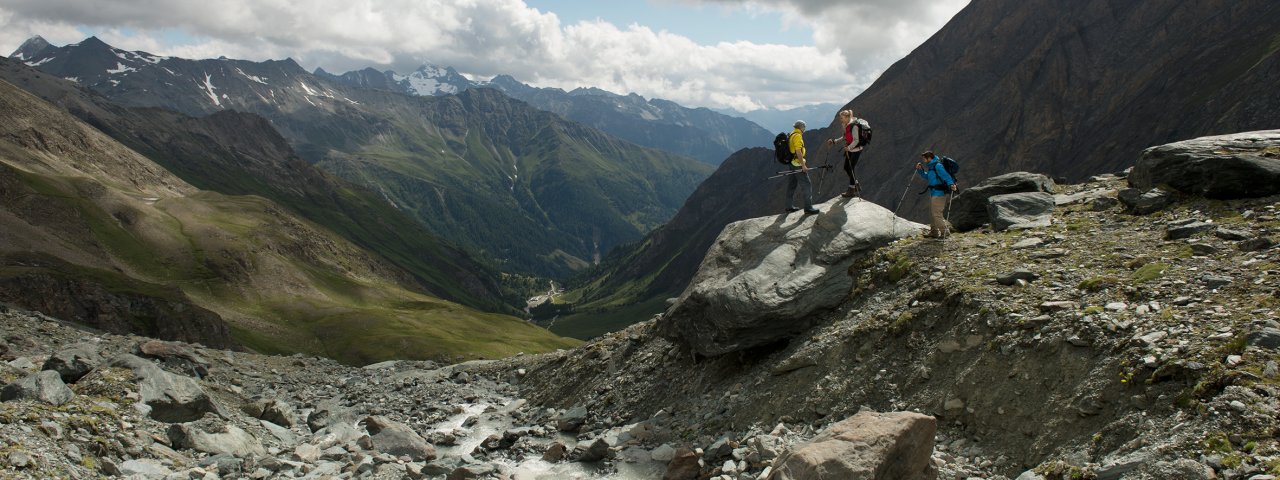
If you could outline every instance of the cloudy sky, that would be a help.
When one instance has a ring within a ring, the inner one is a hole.
[[[0,0],[0,54],[7,55],[32,35],[40,35],[55,45],[75,43],[92,34],[119,48],[187,58],[295,59],[307,69],[321,68],[336,73],[370,66],[406,73],[425,63],[452,66],[477,80],[507,73],[526,83],[570,89],[583,86],[672,100],[685,105],[747,110],[848,102],[891,64],[927,39],[967,4],[968,0],[539,0],[92,0]]]

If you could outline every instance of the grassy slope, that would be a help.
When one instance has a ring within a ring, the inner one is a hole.
[[[479,312],[460,305],[408,291],[392,280],[377,260],[333,234],[293,217],[271,202],[254,196],[228,196],[207,192],[149,200],[139,193],[106,186],[112,181],[27,171],[17,166],[49,161],[49,157],[4,143],[0,157],[16,176],[18,188],[8,192],[3,206],[26,224],[21,226],[48,235],[48,243],[69,243],[66,249],[81,251],[77,258],[96,258],[97,265],[80,266],[85,276],[116,288],[164,292],[166,286],[179,288],[199,304],[220,314],[231,323],[238,340],[250,347],[277,353],[302,352],[330,356],[353,364],[393,358],[488,358],[567,347],[577,344],[513,317]],[[42,218],[28,210],[34,206],[59,213],[60,218]],[[82,238],[58,238],[62,228],[87,232]],[[29,228],[43,222],[58,226],[54,228]]]

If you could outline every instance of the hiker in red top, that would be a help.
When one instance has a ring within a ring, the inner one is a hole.
[[[843,140],[846,146],[842,150],[844,161],[844,168],[849,178],[849,185],[847,190],[843,193],[841,197],[850,198],[860,195],[860,185],[855,176],[855,169],[863,150],[870,140],[870,125],[863,119],[854,117],[852,110],[845,109],[839,112],[838,116],[843,128],[843,136],[829,139],[827,143],[832,144]]]

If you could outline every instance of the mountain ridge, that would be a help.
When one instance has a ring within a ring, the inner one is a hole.
[[[488,95],[484,89],[463,91],[458,97],[411,97],[391,92],[351,87],[304,72],[292,61],[189,60],[118,51],[87,39],[83,46],[44,49],[41,58],[25,62],[56,76],[77,78],[81,84],[124,106],[166,108],[197,117],[232,108],[261,115],[289,141],[299,156],[372,191],[425,225],[431,233],[496,260],[499,268],[511,273],[564,278],[617,244],[633,241],[667,218],[711,169],[690,159],[596,136],[591,130],[502,95]],[[558,124],[541,137],[539,128],[522,129],[522,138],[492,133],[504,130],[488,123],[510,123]],[[79,68],[67,58],[94,55],[98,63]],[[585,137],[601,139],[589,146],[579,143]],[[590,216],[595,225],[585,224],[578,216]],[[506,117],[490,115],[498,111],[506,112]]]
[[[588,125],[640,145],[690,157],[711,165],[717,165],[728,155],[741,148],[766,145],[772,137],[767,131],[745,119],[730,116],[704,108],[690,108],[662,99],[646,99],[636,94],[621,95],[592,87],[582,87],[567,91],[557,88],[538,88],[520,82],[510,75],[499,75],[488,81],[473,81],[463,76],[451,67],[425,65],[409,75],[401,75],[391,71],[379,72],[369,69],[327,76],[347,83],[414,95],[431,96],[456,93],[475,88],[494,88],[514,98],[525,101],[537,108],[555,113],[567,119]]]

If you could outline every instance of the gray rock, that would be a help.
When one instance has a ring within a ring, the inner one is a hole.
[[[858,259],[895,240],[915,235],[923,226],[894,216],[892,212],[871,202],[842,202],[833,199],[822,206],[824,214],[809,216],[778,216],[750,219],[732,223],[725,227],[705,257],[695,277],[680,298],[656,323],[659,335],[688,346],[697,354],[714,356],[771,343],[804,332],[816,318],[811,313],[839,305],[852,290],[853,279],[847,271]]]
[[[1189,238],[1197,234],[1209,231],[1214,229],[1214,225],[1210,223],[1197,221],[1178,225],[1168,225],[1165,237],[1166,240],[1175,240]]]
[[[1234,279],[1230,277],[1217,275],[1203,275],[1200,279],[1209,289],[1217,289],[1229,285]]]
[[[110,360],[106,365],[112,367],[126,368],[134,373],[142,402],[151,407],[150,417],[158,421],[174,423],[198,420],[207,413],[216,413],[221,415],[221,410],[213,400],[193,378],[173,374],[165,371],[149,361],[133,355],[123,354]]]
[[[1280,329],[1267,327],[1250,333],[1247,338],[1247,342],[1249,345],[1273,350],[1280,349]]]
[[[1115,197],[1101,197],[1093,199],[1090,205],[1091,210],[1097,212],[1108,210],[1116,206],[1121,202]]]
[[[654,449],[649,456],[653,461],[660,462],[668,462],[675,457],[676,449],[669,444],[662,444]]]
[[[1264,149],[1280,147],[1280,129],[1199,138],[1148,148],[1134,166],[1127,182],[1135,188],[1148,189],[1158,185],[1167,185],[1180,192],[1221,199],[1264,197],[1280,193],[1280,159],[1265,155]]]
[[[1031,237],[1019,241],[1009,248],[1013,250],[1018,250],[1038,247],[1044,244],[1044,240],[1038,237]]]
[[[579,405],[571,408],[560,414],[556,419],[557,429],[563,432],[577,432],[587,420],[588,412],[584,406]]]
[[[1163,461],[1157,462],[1149,468],[1145,469],[1150,476],[1148,478],[1190,480],[1210,480],[1218,478],[1213,469],[1202,463],[1186,458],[1167,462]]]
[[[950,218],[953,227],[962,232],[975,229],[988,222],[990,217],[987,210],[988,200],[992,196],[1015,193],[1034,192],[1054,193],[1055,183],[1048,176],[1024,172],[1013,172],[987,179],[965,190],[956,196],[952,203]]]
[[[608,458],[610,451],[610,445],[603,438],[597,438],[588,446],[576,454],[577,461],[587,463],[600,461]]]
[[[369,434],[375,450],[395,456],[406,456],[415,461],[431,461],[438,457],[435,448],[409,426],[402,424],[380,416],[369,416],[360,422]]]
[[[74,383],[102,363],[103,359],[99,353],[97,346],[89,343],[81,343],[61,350],[50,356],[41,369],[57,371],[65,383]]]
[[[1275,245],[1275,241],[1268,237],[1258,237],[1246,240],[1237,243],[1237,248],[1242,251],[1247,252],[1251,252],[1265,250],[1271,248]]]
[[[221,431],[207,432],[192,424],[175,424],[170,426],[167,433],[172,444],[177,448],[183,448],[216,455],[220,454],[240,458],[266,455],[266,450],[257,438],[245,431],[233,425],[228,424],[221,427]]]
[[[932,480],[938,476],[931,457],[936,429],[936,420],[932,417],[912,412],[880,413],[865,411],[833,425],[809,442],[795,446],[777,459],[769,480],[813,480],[833,478],[852,479],[891,478]]]
[[[996,195],[989,198],[987,207],[990,223],[995,231],[1043,227],[1049,226],[1051,222],[1051,215],[1055,207],[1052,195],[1041,192],[1025,192],[1009,194]]]
[[[1247,240],[1254,237],[1250,232],[1219,227],[1214,232],[1215,236],[1224,240],[1233,241],[1238,241]]]
[[[0,392],[0,401],[25,400],[39,401],[56,406],[61,405],[73,399],[75,394],[62,380],[57,371],[45,370],[27,376],[5,386]]]
[[[1193,255],[1200,256],[1211,256],[1219,252],[1218,248],[1212,245],[1207,244],[1193,243],[1190,247]]]
[[[1046,478],[1036,473],[1032,469],[1024,472],[1013,480],[1046,480]]]
[[[1147,215],[1162,210],[1174,202],[1174,197],[1172,193],[1159,188],[1154,188],[1146,190],[1132,188],[1121,190],[1116,197],[1125,207],[1126,212],[1136,215]]]
[[[485,463],[487,464],[469,465],[460,466],[456,468],[446,476],[446,480],[468,480],[484,478],[489,478],[493,475],[496,475],[499,470],[496,465]]]
[[[1072,301],[1047,301],[1039,305],[1039,309],[1044,312],[1067,311],[1071,311],[1079,309],[1079,303]]]
[[[1116,194],[1118,190],[1101,188],[1078,192],[1074,194],[1058,194],[1054,195],[1054,201],[1056,206],[1063,206],[1080,203],[1084,203],[1103,198],[1111,199],[1114,203],[1114,199],[1110,197]]]
[[[138,352],[140,356],[157,359],[172,369],[186,375],[202,378],[208,374],[209,362],[196,354],[188,345],[183,343],[158,340],[150,340],[138,345]]]
[[[1154,454],[1148,451],[1139,451],[1112,461],[1106,462],[1095,471],[1098,480],[1120,480],[1149,462]]]
[[[31,457],[27,453],[19,451],[12,451],[7,456],[7,464],[18,469],[24,469],[32,465],[33,461]]]
[[[318,432],[323,429],[332,425],[344,423],[354,423],[356,416],[351,410],[331,401],[326,401],[317,406],[307,417],[307,426],[313,432]]]
[[[160,461],[152,459],[131,459],[123,462],[119,465],[119,469],[120,475],[127,476],[139,476],[143,478],[164,478],[175,473],[160,462]]]
[[[1025,269],[1021,269],[1001,275],[997,277],[997,281],[999,284],[1008,286],[1016,284],[1018,280],[1021,280],[1029,282],[1037,280],[1041,277],[1037,274]]]
[[[291,427],[295,424],[295,420],[297,416],[293,407],[289,404],[281,400],[270,400],[264,406],[263,411],[259,418],[266,421],[285,427]]]

